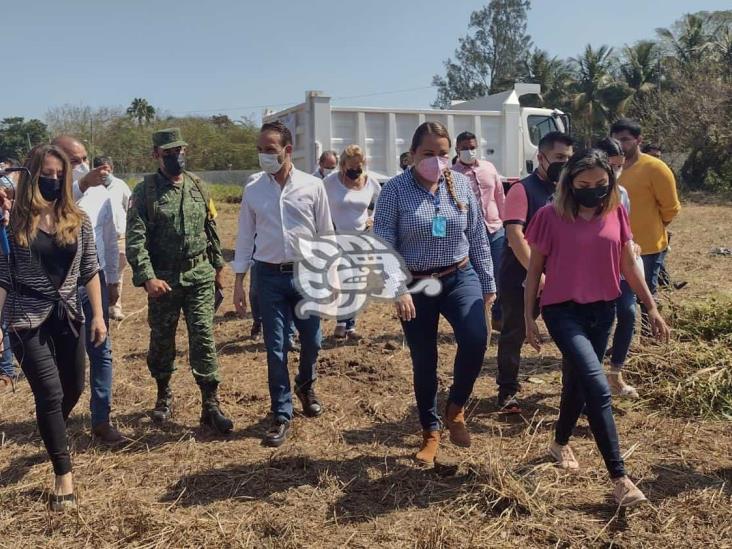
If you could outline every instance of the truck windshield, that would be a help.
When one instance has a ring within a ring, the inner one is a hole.
[[[533,145],[537,145],[543,136],[553,131],[559,131],[555,121],[552,116],[534,115],[530,115],[527,117],[530,139]]]

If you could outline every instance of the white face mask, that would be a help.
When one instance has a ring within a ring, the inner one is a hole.
[[[614,174],[617,182],[617,179],[618,181],[623,171],[623,167],[618,167],[620,168],[613,167]]]
[[[324,177],[326,177],[332,173],[333,173],[334,169],[330,168],[322,168],[321,170]]]
[[[260,166],[262,170],[269,174],[275,174],[280,171],[284,163],[280,161],[279,154],[275,154],[259,153],[258,156]]]
[[[459,159],[463,164],[470,165],[474,164],[477,159],[477,149],[464,149],[459,152]]]
[[[83,178],[87,174],[88,174],[90,170],[89,165],[85,163],[82,163],[73,168],[72,174],[74,181],[78,181]]]

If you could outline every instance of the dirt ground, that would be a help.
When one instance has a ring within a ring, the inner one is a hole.
[[[131,441],[114,451],[96,444],[89,435],[88,390],[82,397],[69,424],[79,507],[78,513],[50,515],[43,504],[53,477],[35,425],[33,398],[26,381],[19,382],[16,392],[0,395],[0,547],[202,547],[732,547],[732,436],[729,422],[676,418],[642,400],[616,403],[616,417],[628,471],[648,496],[650,504],[624,514],[609,501],[610,485],[586,423],[580,422],[573,444],[582,468],[576,475],[559,472],[545,456],[558,409],[560,382],[557,349],[548,342],[539,356],[527,348],[522,373],[525,410],[522,416],[507,417],[497,414],[494,339],[468,409],[474,445],[462,450],[444,442],[440,455],[441,467],[427,471],[417,468],[411,458],[420,440],[412,387],[409,354],[391,306],[374,304],[358,320],[362,341],[343,344],[332,341],[333,322],[325,322],[317,388],[327,411],[317,420],[296,416],[288,443],[276,451],[260,445],[269,404],[264,345],[248,338],[251,321],[232,315],[230,272],[227,298],[216,320],[216,340],[220,351],[223,408],[235,418],[235,432],[227,438],[216,438],[198,428],[200,397],[189,370],[185,328],[181,325],[178,336],[179,369],[173,381],[176,400],[174,420],[163,428],[151,424],[147,415],[156,393],[145,364],[148,334],[144,293],[125,281],[124,304],[128,319],[111,327],[115,357],[114,422]],[[666,301],[694,300],[719,292],[732,292],[732,258],[709,256],[712,246],[731,246],[732,207],[687,204],[675,224],[670,269],[674,278],[688,280],[688,287],[665,296]],[[440,402],[450,382],[455,345],[447,324],[440,324]],[[236,228],[236,206],[222,205],[220,219],[224,243],[230,255]],[[293,375],[298,355],[289,354]],[[637,386],[642,394],[644,382],[636,377]]]

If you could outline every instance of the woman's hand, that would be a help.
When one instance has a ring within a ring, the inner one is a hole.
[[[486,310],[495,302],[496,298],[496,294],[495,292],[493,293],[488,293],[484,294],[484,304],[486,308]]]
[[[656,339],[665,343],[669,341],[670,337],[670,329],[661,316],[656,306],[649,310],[648,311],[648,320],[653,334]]]
[[[401,321],[410,321],[416,317],[416,311],[411,294],[405,293],[397,298],[395,304],[397,315]]]
[[[90,331],[90,335],[92,343],[95,347],[99,347],[106,340],[107,336],[107,328],[105,323],[103,317],[98,316],[94,316],[91,321]]]
[[[538,352],[540,351],[541,343],[540,333],[536,322],[533,318],[529,316],[525,316],[526,337],[526,341]]]

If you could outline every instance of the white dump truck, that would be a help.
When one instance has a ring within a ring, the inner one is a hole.
[[[417,126],[426,121],[439,121],[447,127],[453,139],[462,131],[470,131],[477,137],[482,158],[491,161],[505,178],[510,180],[523,177],[532,171],[536,163],[537,144],[542,136],[551,131],[569,131],[569,117],[557,109],[521,107],[519,103],[520,96],[540,93],[539,85],[518,83],[512,90],[463,102],[456,102],[447,110],[331,106],[331,98],[321,92],[311,91],[306,92],[305,102],[277,112],[265,111],[263,118],[264,122],[281,121],[291,130],[294,142],[293,161],[299,169],[310,172],[314,171],[321,152],[329,149],[340,152],[349,144],[357,144],[365,151],[368,171],[382,182],[399,173],[399,155],[409,149],[413,133]]]

